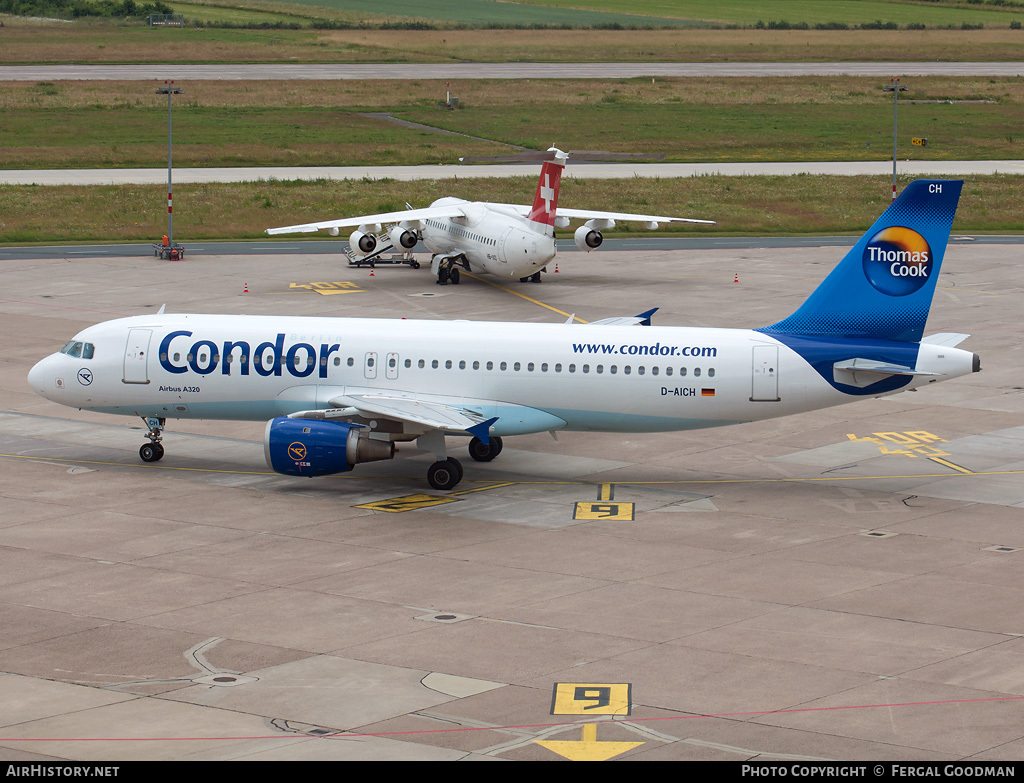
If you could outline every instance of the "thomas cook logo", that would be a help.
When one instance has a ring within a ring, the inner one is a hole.
[[[291,458],[297,461],[304,460],[307,454],[307,450],[304,444],[300,442],[293,442],[288,447],[288,453]]]
[[[893,296],[904,296],[919,290],[928,281],[933,269],[933,258],[931,249],[924,237],[912,229],[900,226],[890,226],[873,235],[864,249],[863,266],[867,279],[878,291]]]

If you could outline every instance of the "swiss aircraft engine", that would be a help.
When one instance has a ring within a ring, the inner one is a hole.
[[[350,235],[349,242],[351,250],[358,254],[368,254],[374,251],[377,245],[377,241],[376,236],[371,233],[365,233],[357,229]]]
[[[392,245],[397,248],[412,249],[418,241],[418,237],[415,231],[401,225],[397,225],[390,230],[389,234]]]
[[[264,443],[265,456],[268,466],[278,473],[310,477],[335,474],[349,471],[357,463],[389,459],[394,456],[394,444],[387,441],[371,440],[360,425],[345,422],[279,417],[269,421],[265,430]]]
[[[601,232],[589,222],[577,228],[574,234],[574,242],[579,249],[588,252],[599,247],[603,241],[603,236]]]

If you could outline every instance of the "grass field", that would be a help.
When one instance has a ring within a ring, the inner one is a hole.
[[[453,163],[461,157],[498,155],[518,146],[542,150],[555,143],[567,149],[664,155],[667,161],[884,160],[891,157],[892,101],[877,79],[847,77],[809,78],[763,78],[552,81],[471,81],[454,86],[463,109],[452,112],[438,108],[446,85],[432,81],[239,82],[211,81],[186,84],[184,94],[174,99],[174,161],[177,166],[414,164]],[[72,168],[160,166],[166,159],[166,104],[146,82],[7,83],[0,92],[0,157],[6,168]],[[1024,81],[1012,78],[923,77],[907,80],[900,107],[901,157],[923,160],[1023,158],[1024,150]],[[467,135],[457,136],[404,127],[362,114],[379,112]],[[910,146],[911,137],[928,138],[928,147]]]
[[[1019,61],[1024,53],[1024,30],[1009,29],[1006,20],[1013,15],[1000,17],[1004,24],[980,30],[941,29],[913,30],[692,30],[324,30],[187,28],[163,29],[88,20],[72,24],[44,23],[7,18],[0,33],[0,65],[66,62],[86,63],[235,62],[493,62],[516,61],[557,62],[624,62],[915,61],[944,60],[969,61]],[[302,5],[266,5],[275,11],[234,10],[236,23],[274,21],[302,11]],[[217,7],[218,16],[227,10]]]
[[[937,3],[906,2],[899,0],[789,0],[717,0],[713,4],[702,0],[636,0],[630,4],[631,11],[651,17],[673,17],[713,23],[750,26],[760,22],[786,20],[791,23],[803,22],[810,25],[836,23],[852,25],[869,24],[877,21],[907,24],[949,25],[974,24],[1006,24],[1006,14],[1022,13],[1023,8],[1011,5],[995,6],[957,2]],[[517,2],[547,7],[553,6],[605,11],[622,6],[622,0],[517,0]],[[330,0],[334,3],[344,5],[353,0]]]
[[[609,3],[603,8],[586,8],[573,4],[502,2],[495,0],[389,0],[385,3],[375,0],[291,0],[297,4],[314,8],[326,8],[354,14],[368,19],[381,18],[389,22],[402,19],[471,25],[518,26],[541,25],[564,26],[607,26],[611,25],[634,26],[703,26],[699,20],[688,20],[675,14],[654,15],[645,13],[632,13],[635,7],[646,8],[643,1],[630,5],[630,13],[623,13],[624,2]]]
[[[715,228],[683,228],[676,234],[770,235],[859,233],[867,228],[892,199],[890,177],[705,177],[653,180],[580,180],[564,178],[560,202],[565,206],[635,212],[640,211],[717,220]],[[369,181],[266,182],[237,184],[175,185],[175,239],[181,241],[264,237],[264,228],[356,214],[367,214],[402,209],[406,201],[420,207],[443,195],[510,203],[529,203],[536,185],[535,177],[505,179],[467,179],[413,182]],[[166,188],[160,186],[22,187],[0,186],[0,243],[152,241],[166,232]],[[966,183],[953,229],[957,233],[1003,233],[1024,231],[1024,176],[991,176],[974,178]]]
[[[1024,7],[1008,0],[1004,5],[988,5],[959,2],[908,2],[900,0],[723,0],[711,4],[703,0],[635,0],[627,4],[620,0],[517,0],[513,2],[494,0],[388,0],[387,4],[375,0],[292,0],[292,5],[302,7],[301,14],[319,18],[336,18],[367,23],[421,21],[436,25],[489,26],[601,26],[678,27],[737,26],[746,27],[784,21],[792,25],[870,25],[878,22],[935,27],[959,27],[963,25],[1007,26],[1010,20],[1024,16]],[[277,8],[282,4],[249,0],[248,5],[253,8]],[[221,0],[204,0],[203,5],[211,8],[220,4]],[[189,10],[200,18],[208,18],[191,4]],[[223,5],[238,8],[238,0]]]
[[[449,113],[436,107],[444,88],[440,82],[194,82],[174,102],[176,166],[400,164],[444,162],[508,152],[512,145],[662,154],[675,161],[888,159],[891,149],[891,102],[879,80],[849,78],[676,79],[561,82],[469,82],[452,86],[464,109]],[[697,3],[693,0],[637,0],[629,13],[746,26],[742,29],[542,30],[488,29],[156,29],[98,21],[61,24],[6,18],[0,32],[0,64],[62,62],[252,62],[672,61],[1021,60],[1024,32],[1009,25],[1024,18],[1024,8],[962,3],[864,0]],[[154,167],[165,162],[165,106],[148,83],[124,82],[0,83],[0,164],[7,168]],[[727,233],[833,232],[862,229],[889,197],[889,184],[869,178],[796,178],[621,182],[568,181],[565,198],[601,208],[713,217]],[[324,216],[388,210],[455,192],[454,183],[358,183],[176,186],[178,227],[188,239],[261,236],[262,228]],[[900,156],[917,159],[1022,158],[1024,86],[1015,79],[913,78],[900,106]],[[162,232],[163,188],[29,188],[0,189],[0,242],[144,240]],[[225,24],[383,21],[379,4],[342,0],[293,3],[233,0],[190,0],[180,10]],[[1021,178],[991,176],[969,184],[958,217],[958,231],[1022,231]],[[614,0],[545,0],[536,7],[483,0],[431,0],[407,7],[436,14],[485,9],[490,15],[479,23],[518,24],[495,18],[497,11],[527,15],[622,11]],[[460,182],[458,196],[529,201],[533,180]],[[749,29],[753,24],[783,19],[794,24],[898,22],[900,30]],[[377,111],[459,133],[461,137],[402,127],[363,114]],[[910,147],[910,137],[928,137],[928,147]]]

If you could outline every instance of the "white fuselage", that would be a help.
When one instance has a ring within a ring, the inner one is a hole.
[[[92,347],[90,359],[58,352],[40,361],[28,375],[33,390],[54,402],[87,410],[146,417],[257,420],[330,407],[327,401],[357,390],[387,390],[487,402],[482,415],[498,417],[491,434],[500,436],[562,429],[599,431],[652,432],[711,427],[788,415],[859,399],[834,387],[799,354],[772,336],[753,330],[602,325],[459,322],[458,339],[452,339],[452,321],[162,314],[112,320],[83,330],[74,339]],[[971,372],[973,355],[965,350],[921,343],[916,366],[931,375],[913,376],[898,391]]]
[[[426,219],[420,232],[421,240],[435,254],[447,254],[460,253],[465,256],[470,271],[508,278],[526,277],[544,268],[555,257],[555,242],[553,234],[545,234],[535,228],[530,222],[510,208],[502,205],[466,201],[452,197],[446,197],[433,202],[432,207],[453,204],[468,204],[467,217]]]

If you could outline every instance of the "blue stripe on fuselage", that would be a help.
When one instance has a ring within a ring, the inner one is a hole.
[[[916,367],[920,343],[860,338],[848,338],[828,337],[771,332],[771,336],[786,345],[807,361],[816,372],[834,388],[843,393],[855,396],[870,396],[897,390],[910,383],[911,376],[891,375],[865,387],[858,387],[840,383],[834,380],[834,364],[855,358],[868,359],[911,368]]]

